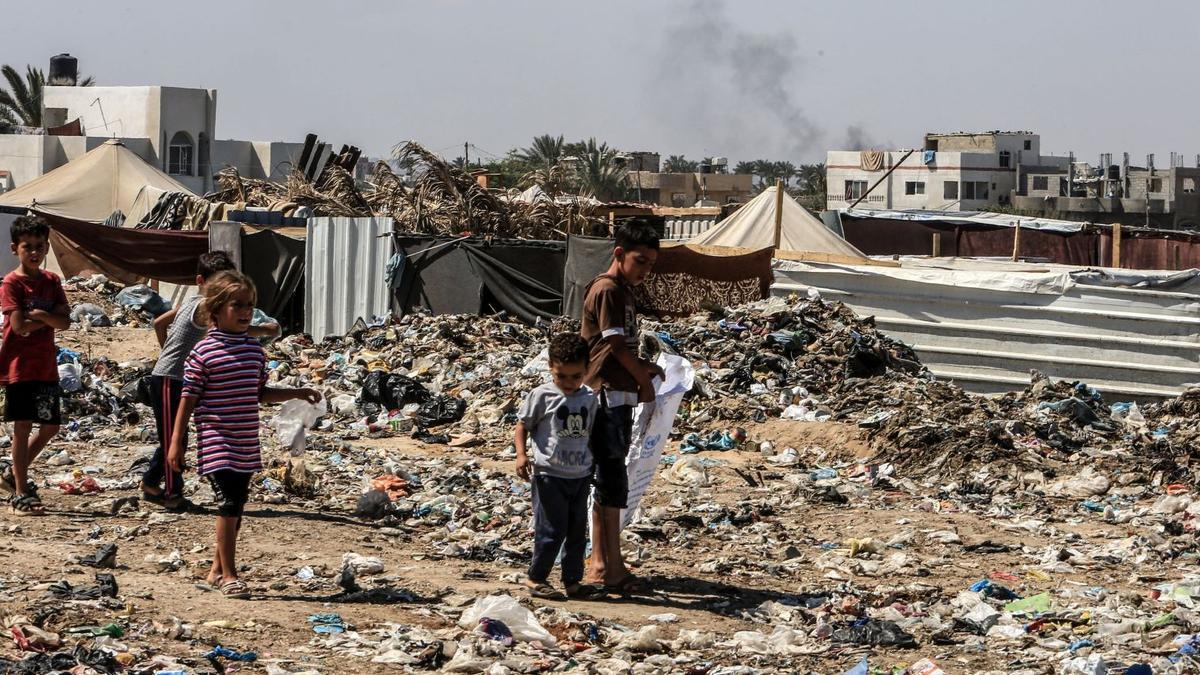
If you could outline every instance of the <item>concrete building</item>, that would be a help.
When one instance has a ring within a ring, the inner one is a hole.
[[[718,206],[729,203],[744,203],[754,196],[753,176],[745,174],[701,173],[663,173],[647,171],[630,171],[629,184],[635,194],[640,188],[641,202],[669,207]]]
[[[990,206],[1010,204],[1022,165],[1066,167],[1067,158],[1041,156],[1040,136],[1030,132],[998,132],[927,134],[923,146],[912,150],[860,151],[831,151],[827,153],[827,204],[830,209],[846,209],[865,194],[860,207],[882,209],[924,209],[954,211],[983,210]],[[868,189],[882,178],[883,182],[868,194]]]
[[[247,177],[281,179],[289,173],[302,148],[301,143],[216,140],[216,108],[217,94],[216,90],[153,86],[114,86],[96,87],[46,86],[43,91],[43,124],[48,129],[79,119],[82,136],[62,136],[23,134],[0,134],[0,172],[8,172],[7,180],[0,178],[0,190],[17,187],[83,154],[109,138],[117,138],[148,162],[162,169],[197,194],[203,194],[213,188],[212,175],[229,165]]]
[[[1083,162],[1074,162],[1070,168],[1031,167],[1024,171],[1013,199],[1013,206],[1022,213],[1063,219],[1147,226],[1164,229],[1200,229],[1200,168],[1182,167],[1179,163],[1164,169],[1153,168],[1153,156],[1148,157],[1147,167],[1130,167],[1127,158],[1120,165],[1111,163],[1111,155],[1104,155],[1099,166],[1095,167]]]

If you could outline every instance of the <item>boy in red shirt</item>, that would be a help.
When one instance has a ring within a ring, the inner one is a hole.
[[[11,506],[14,513],[22,515],[42,515],[44,508],[33,482],[28,479],[28,470],[31,463],[58,431],[61,420],[61,401],[54,331],[67,329],[70,325],[68,301],[58,276],[40,268],[49,250],[49,225],[40,217],[28,215],[14,220],[10,230],[13,252],[19,260],[18,268],[7,274],[0,285],[0,310],[5,318],[0,343],[0,383],[5,386],[5,420],[13,423],[12,465],[0,478],[0,486],[12,493]],[[33,428],[35,423],[39,426],[35,434]]]

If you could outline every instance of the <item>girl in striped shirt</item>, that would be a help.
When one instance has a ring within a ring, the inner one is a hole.
[[[185,362],[183,390],[167,461],[177,471],[184,470],[185,434],[190,419],[195,416],[198,473],[210,482],[218,505],[215,555],[207,582],[228,597],[248,598],[251,592],[239,578],[235,561],[236,541],[252,475],[262,468],[259,434],[259,407],[261,403],[276,403],[298,398],[314,403],[320,400],[320,393],[311,389],[266,388],[265,358],[261,343],[247,335],[256,302],[256,290],[251,280],[237,271],[224,271],[212,277],[205,286],[203,308],[213,326],[207,336],[197,343]]]

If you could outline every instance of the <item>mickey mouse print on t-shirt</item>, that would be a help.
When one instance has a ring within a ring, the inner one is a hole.
[[[584,408],[574,412],[570,411],[566,405],[562,405],[557,410],[555,414],[559,427],[556,433],[558,438],[583,438],[587,436],[587,424],[588,410]]]

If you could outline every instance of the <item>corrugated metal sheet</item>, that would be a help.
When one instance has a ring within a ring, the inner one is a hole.
[[[322,218],[308,219],[306,247],[305,314],[305,331],[318,341],[329,335],[345,334],[358,318],[366,320],[387,314],[390,308],[390,292],[386,283],[386,265],[392,251],[391,232],[394,226],[391,218]]]
[[[869,269],[838,265],[784,265],[777,266],[772,295],[783,296],[816,288],[825,299],[841,301],[861,315],[875,316],[880,330],[913,346],[922,360],[936,376],[953,380],[968,390],[991,393],[1020,389],[1029,383],[1032,368],[1056,378],[1083,381],[1106,393],[1110,400],[1153,399],[1178,395],[1191,383],[1200,382],[1200,296],[1185,293],[1076,284],[1060,294],[1038,294],[916,282],[871,273]]]

